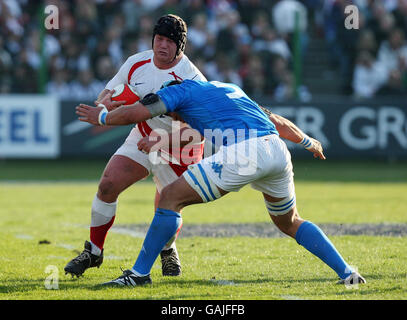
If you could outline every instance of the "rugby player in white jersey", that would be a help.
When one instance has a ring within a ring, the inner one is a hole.
[[[203,150],[203,141],[195,141],[194,147],[189,146],[189,157],[180,159],[174,156],[178,161],[150,161],[149,155],[141,150],[150,143],[149,135],[156,132],[160,129],[170,133],[173,129],[173,119],[166,115],[161,115],[138,124],[133,128],[126,140],[110,159],[104,171],[100,180],[97,193],[93,199],[91,211],[90,241],[85,241],[85,247],[82,253],[68,263],[64,269],[66,273],[80,277],[87,268],[100,266],[103,261],[103,249],[106,236],[114,221],[118,202],[118,196],[128,187],[152,174],[157,187],[155,204],[158,203],[160,190],[174,181],[186,171],[188,164],[196,163],[202,158]],[[133,85],[141,98],[159,90],[165,81],[190,79],[206,81],[203,75],[188,58],[184,53],[187,37],[187,27],[185,22],[178,16],[170,14],[159,18],[153,30],[152,45],[152,50],[141,52],[129,57],[98,97],[98,102],[120,84],[128,84]],[[176,276],[181,274],[181,266],[175,243],[176,236],[164,247],[161,253],[162,271],[163,276]],[[177,141],[180,148],[176,150],[184,156],[181,147],[191,141]],[[181,131],[186,128],[187,124],[182,124]],[[178,132],[176,136],[180,137],[182,133]]]

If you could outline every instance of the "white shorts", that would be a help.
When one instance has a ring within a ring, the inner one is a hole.
[[[252,188],[276,198],[287,198],[287,203],[290,202],[290,208],[286,207],[284,202],[280,205],[286,209],[292,208],[295,204],[295,192],[293,176],[293,170],[290,153],[286,144],[275,134],[246,140],[230,146],[222,146],[217,153],[209,157],[203,159],[200,163],[191,165],[183,175],[186,180],[202,198],[204,202],[212,201],[220,197],[220,195],[216,187],[229,192],[236,192],[246,185],[251,184]]]
[[[132,130],[121,147],[113,154],[125,156],[129,158],[138,163],[147,169],[149,173],[153,174],[153,179],[156,184],[159,193],[163,188],[176,180],[178,176],[174,171],[169,164],[161,162],[159,163],[155,163],[151,161],[152,154],[146,154],[139,150],[137,144],[143,137],[138,128],[136,127],[132,129]]]

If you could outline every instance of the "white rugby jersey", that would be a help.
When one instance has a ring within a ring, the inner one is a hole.
[[[107,84],[105,88],[112,91],[118,84],[129,84],[135,87],[141,99],[149,93],[154,93],[158,91],[164,82],[171,80],[199,80],[206,81],[206,79],[194,64],[190,61],[185,54],[175,67],[167,69],[160,69],[156,67],[153,61],[153,50],[148,50],[136,54],[129,57],[116,74]],[[171,133],[171,126],[172,118],[168,116],[162,115],[145,121],[151,129],[161,128]]]

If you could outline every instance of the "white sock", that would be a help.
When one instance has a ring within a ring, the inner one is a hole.
[[[111,203],[107,203],[101,200],[95,194],[95,196],[92,203],[91,214],[91,227],[99,226],[108,223],[115,214],[117,209],[117,205],[118,201]]]

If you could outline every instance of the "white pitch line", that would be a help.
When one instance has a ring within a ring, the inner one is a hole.
[[[75,248],[76,247],[70,244],[62,243],[58,243],[54,245],[57,247],[63,248],[69,250],[74,250]],[[25,234],[16,234],[15,237],[19,239],[28,240],[33,240],[34,238],[33,236]]]
[[[56,244],[55,245],[55,246],[63,248],[69,250],[74,250],[76,247],[70,244],[62,243],[58,243]]]
[[[127,228],[117,227],[116,228],[115,226],[111,228],[110,232],[126,235],[136,238],[142,238],[144,239],[146,235],[146,233],[138,231],[135,231]]]
[[[117,226],[113,226],[109,231],[109,233],[114,233],[118,234],[127,235],[136,238],[140,238],[144,239],[146,235],[146,232],[137,231],[127,228],[125,228]],[[72,227],[81,228],[85,228],[89,229],[89,225],[75,224],[65,224],[65,226]]]
[[[34,238],[33,236],[25,234],[16,234],[15,237],[19,239],[28,240],[33,240]]]

